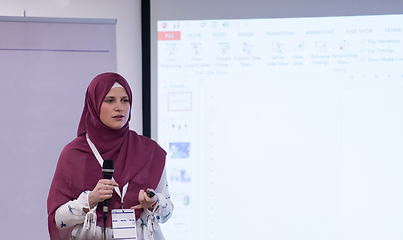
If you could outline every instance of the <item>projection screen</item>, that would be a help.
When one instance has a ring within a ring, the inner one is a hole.
[[[152,135],[168,153],[167,172],[175,211],[170,221],[163,225],[167,239],[335,239],[400,239],[402,235],[403,196],[399,187],[402,182],[403,108],[403,15],[400,15],[403,3],[392,1],[369,2],[365,1],[202,1],[152,1]]]

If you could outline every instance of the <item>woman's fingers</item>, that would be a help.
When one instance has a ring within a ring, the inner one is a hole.
[[[131,209],[140,209],[143,207],[140,205],[135,205],[137,206],[132,206]]]
[[[138,199],[140,203],[144,202],[145,200],[144,192],[145,194],[144,190],[140,190],[139,193],[139,198]]]
[[[107,185],[110,189],[112,187],[110,186],[114,186],[118,187],[119,186],[118,183],[115,182],[115,181],[108,179],[102,179],[98,181],[97,185],[102,185],[102,184],[106,187]]]
[[[140,206],[140,208],[150,208],[157,200],[157,196],[155,195],[151,198],[149,198],[147,194],[144,190],[140,190],[139,192],[138,199],[140,204],[133,207],[137,207]],[[135,208],[133,209],[137,209],[139,208]],[[149,188],[148,190],[150,190]]]
[[[92,192],[92,201],[96,201],[97,203],[102,202],[107,199],[109,199],[112,197],[114,188],[119,186],[115,181],[108,179],[100,179],[95,187]]]

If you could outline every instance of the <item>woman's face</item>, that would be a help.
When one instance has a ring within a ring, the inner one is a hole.
[[[111,128],[117,130],[122,128],[127,122],[129,117],[130,107],[129,97],[128,96],[125,89],[121,87],[114,87],[109,91],[101,105],[100,112],[100,119],[102,123]]]

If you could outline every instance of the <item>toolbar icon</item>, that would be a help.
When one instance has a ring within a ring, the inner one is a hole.
[[[294,42],[293,47],[293,51],[303,51],[305,47],[304,41],[300,41],[298,42]]]
[[[284,49],[284,44],[282,44],[277,41],[273,41],[272,44],[272,51],[278,53],[283,53]]]
[[[194,55],[199,55],[199,51],[200,51],[202,47],[202,43],[192,43],[192,48],[194,51]]]
[[[222,51],[221,54],[227,54],[227,52],[228,52],[230,48],[229,43],[225,42],[223,43],[219,43],[219,49]]]
[[[246,54],[250,54],[252,53],[251,50],[253,49],[253,45],[249,44],[244,42],[242,45],[242,48],[243,52],[248,53]]]
[[[174,55],[174,54],[176,51],[177,50],[176,43],[168,43],[170,44],[166,44],[166,49],[168,53],[168,55]]]
[[[327,50],[327,42],[325,41],[316,41],[315,44],[315,50],[317,51],[326,52]]]
[[[341,44],[340,46],[340,50],[345,50],[349,49],[349,44],[348,41],[347,43],[345,39]]]

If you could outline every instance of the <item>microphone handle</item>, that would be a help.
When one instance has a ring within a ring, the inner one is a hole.
[[[105,217],[105,220],[108,216],[108,211],[109,199],[105,199],[107,200],[103,201],[102,206],[103,204],[102,212],[103,210],[103,215],[102,215],[104,219]]]
[[[108,215],[108,209],[109,199],[107,199],[103,201],[103,240],[106,240],[106,222]]]

